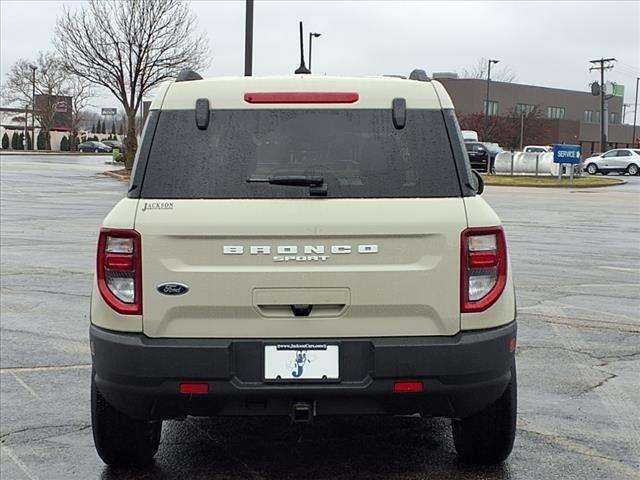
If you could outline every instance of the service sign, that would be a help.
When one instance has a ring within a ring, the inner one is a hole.
[[[581,154],[579,145],[557,144],[553,147],[554,158],[553,159],[554,163],[575,164],[580,163]]]
[[[102,108],[101,111],[101,115],[106,116],[112,116],[117,114],[117,109],[115,108]]]

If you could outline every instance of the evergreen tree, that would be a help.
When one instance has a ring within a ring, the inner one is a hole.
[[[11,143],[11,147],[13,150],[17,150],[18,148],[19,136],[17,132],[15,132],[12,134]]]
[[[91,133],[96,133],[96,124],[94,123],[92,124]]]
[[[95,133],[100,134],[102,130],[102,123],[101,119],[98,119],[97,126],[96,124],[96,129]]]
[[[41,130],[38,135],[37,138],[36,143],[38,151],[39,150],[45,150],[46,148],[46,136],[45,132]]]
[[[115,122],[116,121],[112,120],[111,132],[110,132],[113,137],[114,135],[114,139],[116,134],[116,129]]]
[[[29,132],[27,132],[26,140],[27,144],[27,148],[28,150],[32,150],[32,141],[31,136]]]
[[[107,133],[106,120],[107,119],[103,120],[100,133],[105,134]]]
[[[9,149],[10,143],[9,137],[6,131],[2,137],[2,149],[7,150],[5,149]]]
[[[120,135],[124,135],[124,124],[123,122],[119,122],[118,129],[118,134]]]
[[[20,133],[18,139],[18,144],[17,149],[20,150],[24,150],[24,142],[25,140],[24,133]]]
[[[67,136],[63,136],[60,142],[60,150],[63,151],[69,151],[69,142]]]

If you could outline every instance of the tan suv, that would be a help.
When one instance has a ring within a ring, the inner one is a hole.
[[[471,171],[451,100],[443,87],[418,69],[408,78],[342,78],[310,75],[205,79],[190,71],[163,87],[155,98],[143,134],[128,194],[106,217],[99,236],[94,291],[91,304],[92,420],[96,449],[104,462],[114,465],[139,465],[150,461],[158,449],[163,419],[226,415],[287,415],[295,422],[311,422],[316,416],[360,414],[416,414],[451,418],[456,450],[466,462],[499,463],[511,453],[516,423],[515,297],[504,234],[499,218],[480,196],[483,180]]]

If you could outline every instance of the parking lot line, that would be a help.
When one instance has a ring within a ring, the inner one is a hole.
[[[16,465],[25,475],[29,480],[39,480],[37,476],[20,460],[10,447],[6,445],[1,445],[1,451],[11,459]]]
[[[77,365],[49,366],[27,367],[0,368],[0,373],[8,373],[13,374],[16,372],[23,372],[27,373],[45,371],[52,371],[54,372],[59,371],[72,370],[83,369],[87,369],[91,368],[91,364],[79,364]]]
[[[12,371],[10,372],[9,372],[22,387],[29,392],[29,394],[36,398],[36,399],[40,399],[40,396],[30,387],[13,371]]]

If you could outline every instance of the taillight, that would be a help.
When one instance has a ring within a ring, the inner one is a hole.
[[[505,236],[502,227],[490,227],[488,228],[469,228],[462,232],[461,239],[461,312],[466,313],[480,312],[485,310],[495,303],[502,293],[506,284],[507,274],[507,256]]]
[[[97,279],[99,290],[103,298],[112,309],[121,314],[138,315],[142,314],[142,283],[141,260],[141,238],[139,233],[134,230],[113,229],[103,228],[100,232],[97,255]]]

